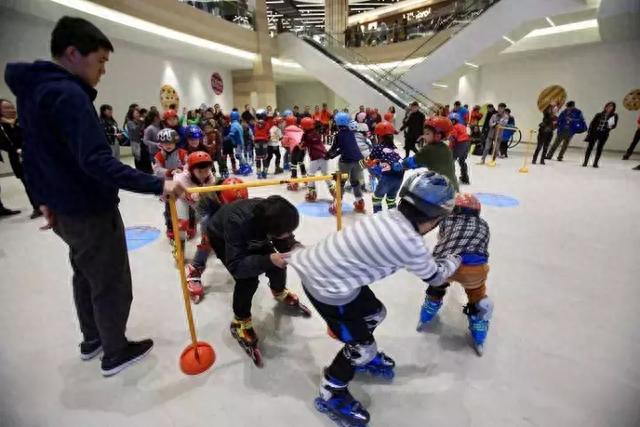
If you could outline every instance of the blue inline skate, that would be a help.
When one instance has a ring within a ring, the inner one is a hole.
[[[433,319],[435,317],[442,306],[442,301],[437,301],[426,297],[420,311],[420,317],[418,325],[416,329],[420,333]]]
[[[264,170],[261,173],[261,178],[263,179],[267,179],[267,172],[268,171]]]
[[[484,344],[488,333],[490,320],[493,310],[493,302],[487,297],[485,297],[475,304],[467,304],[462,311],[468,316],[469,328],[473,342],[473,346],[478,356],[483,356]]]
[[[366,427],[370,419],[370,415],[358,401],[354,399],[348,390],[346,384],[334,379],[329,380],[325,377],[322,382],[320,394],[314,401],[314,405],[319,412],[324,413],[340,427]]]
[[[285,162],[283,166],[283,170],[285,171],[289,171],[290,169],[290,163],[286,162]]]
[[[395,366],[395,361],[386,355],[382,352],[378,352],[374,359],[370,361],[370,362],[363,366],[356,366],[356,372],[368,373],[375,377],[381,377],[385,379],[390,380],[394,378],[395,374],[394,370]]]

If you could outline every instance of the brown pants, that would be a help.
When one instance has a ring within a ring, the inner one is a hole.
[[[486,296],[486,282],[489,271],[488,263],[481,265],[461,265],[456,271],[447,281],[460,283],[465,290],[470,304],[474,304],[476,303]],[[428,291],[429,297],[434,300],[441,300],[444,298],[445,290],[448,284],[438,287],[443,290],[440,292],[435,292],[437,288],[432,288],[431,292]]]

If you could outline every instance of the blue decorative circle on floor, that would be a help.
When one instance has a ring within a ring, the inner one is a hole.
[[[297,205],[298,211],[303,215],[318,217],[331,217],[332,215],[329,211],[330,201],[323,200],[319,200],[315,202],[304,202]],[[342,207],[343,213],[353,212],[353,204],[342,201]]]
[[[153,242],[158,238],[160,234],[160,230],[154,227],[144,226],[135,226],[131,227],[127,227],[125,230],[125,233],[127,245],[127,250],[132,251],[138,249]]]
[[[487,193],[475,193],[475,196],[480,200],[481,204],[498,207],[515,207],[519,205],[519,201],[516,199],[509,196],[499,194]]]

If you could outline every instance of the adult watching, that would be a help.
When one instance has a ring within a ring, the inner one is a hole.
[[[136,170],[115,159],[93,105],[97,92],[94,88],[105,73],[105,65],[114,49],[108,38],[90,22],[79,18],[63,17],[57,23],[50,38],[52,61],[7,64],[4,80],[16,96],[25,135],[23,153],[26,175],[35,200],[40,205],[49,226],[70,247],[70,260],[73,271],[73,291],[77,313],[84,340],[80,345],[80,358],[87,361],[104,351],[101,366],[104,377],[114,375],[143,358],[153,348],[153,340],[147,339],[137,342],[127,340],[125,333],[132,297],[132,285],[123,223],[118,207],[118,189],[150,194],[179,195],[185,190],[173,181],[167,181]]]

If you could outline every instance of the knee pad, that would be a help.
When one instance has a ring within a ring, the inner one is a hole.
[[[383,304],[381,308],[378,312],[371,315],[365,316],[364,319],[366,323],[369,330],[372,331],[385,319],[387,314],[386,308]]]
[[[343,354],[350,362],[353,366],[363,366],[367,364],[377,356],[377,344],[373,339],[372,341],[356,343],[346,344],[343,350]]]
[[[474,304],[467,304],[463,310],[464,313],[468,315],[474,315],[481,319],[485,321],[489,321],[492,317],[494,305],[491,299],[487,296],[481,299],[481,300]]]
[[[433,299],[438,300],[442,300],[446,294],[446,291],[450,284],[448,283],[444,283],[444,284],[438,287],[430,286],[428,286],[426,293],[428,297],[430,297]]]

